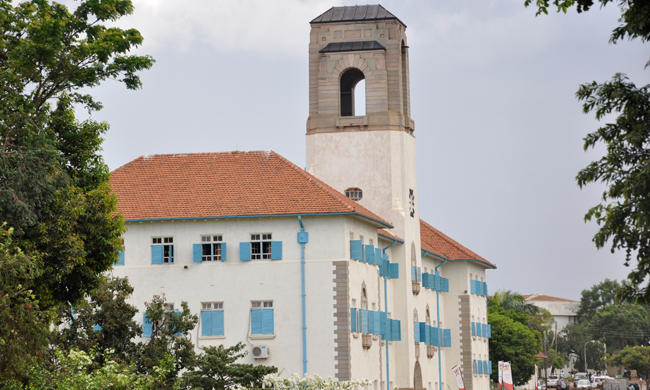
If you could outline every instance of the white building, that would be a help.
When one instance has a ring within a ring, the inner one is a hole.
[[[201,319],[194,335],[196,348],[209,345],[248,343],[251,351],[246,361],[277,366],[284,374],[307,373],[344,380],[360,378],[377,379],[375,389],[410,388],[437,390],[457,388],[451,369],[455,365],[461,366],[467,390],[489,389],[489,371],[486,270],[496,266],[419,219],[415,150],[414,123],[410,116],[408,50],[404,23],[379,5],[333,7],[311,22],[309,53],[309,117],[307,123],[307,171],[300,168],[274,152],[240,152],[143,156],[114,171],[111,182],[128,229],[124,236],[124,253],[114,271],[115,276],[128,276],[135,289],[132,301],[142,312],[151,295],[165,293],[167,300],[177,305],[186,300]],[[366,116],[354,116],[354,88],[360,80],[366,79]]]
[[[528,294],[523,296],[525,300],[532,303],[538,307],[548,310],[555,320],[554,330],[556,334],[560,332],[568,325],[572,323],[577,322],[580,303],[579,301],[539,294]]]

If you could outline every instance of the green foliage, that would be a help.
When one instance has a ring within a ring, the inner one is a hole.
[[[128,55],[129,51],[143,42],[137,30],[103,26],[133,12],[131,0],[98,1],[81,0],[73,13],[66,6],[46,0],[30,0],[13,5],[12,1],[0,0],[0,214],[16,231],[17,240],[28,254],[42,261],[43,272],[35,286],[35,291],[42,304],[53,305],[62,302],[75,303],[98,284],[98,275],[109,269],[116,259],[124,226],[122,218],[113,215],[117,204],[108,184],[109,172],[100,154],[103,133],[107,131],[109,125],[89,120],[81,122],[76,119],[73,104],[82,104],[90,111],[100,110],[101,106],[92,96],[79,93],[80,89],[96,86],[106,79],[119,79],[131,90],[141,86],[137,72],[152,67],[153,61],[150,57]]]
[[[502,308],[506,310],[511,310],[528,315],[536,315],[540,314],[540,310],[537,306],[530,302],[527,302],[521,294],[508,290],[497,290],[493,296],[488,297],[488,306],[493,306]]]
[[[514,313],[512,310],[508,311],[502,309],[498,310],[490,308],[488,312],[488,320],[492,327],[492,336],[489,340],[490,359],[492,360],[493,367],[497,367],[497,361],[511,361],[513,369],[513,377],[514,385],[518,386],[527,383],[534,373],[534,368],[536,361],[535,356],[540,349],[539,340],[536,333],[524,324],[509,317],[507,312]],[[491,377],[494,382],[498,381],[498,370],[493,370]]]
[[[607,361],[608,365],[619,366],[623,366],[629,370],[637,370],[638,374],[646,379],[650,373],[650,346],[635,346],[633,347],[626,347],[617,354],[610,357]]]
[[[549,369],[554,368],[558,370],[564,368],[564,360],[556,350],[552,349],[548,349],[546,353],[547,358],[546,361]],[[537,358],[536,363],[539,367],[543,367],[544,364],[543,359]]]
[[[94,360],[92,356],[82,351],[72,350],[66,353],[56,351],[56,366],[52,368],[41,365],[34,368],[30,374],[30,384],[23,387],[16,383],[9,387],[13,389],[38,390],[56,389],[61,390],[101,390],[105,389],[126,390],[141,390],[157,388],[164,380],[173,366],[172,358],[168,355],[160,363],[157,370],[151,375],[137,373],[134,366],[120,363],[107,351],[103,358],[104,364],[100,367],[94,367]],[[171,385],[168,389],[177,388]]]
[[[603,341],[608,345],[614,348],[618,347],[622,348],[626,345],[647,345],[650,340],[650,314],[647,307],[634,304],[625,303],[618,305],[607,305],[600,310],[587,322],[589,330],[593,337]]]
[[[376,381],[372,380],[359,379],[351,381],[335,381],[330,377],[325,379],[317,375],[312,376],[306,375],[302,378],[296,374],[293,374],[289,377],[282,378],[276,375],[271,375],[266,378],[264,382],[266,388],[272,388],[275,390],[351,390],[357,388],[366,388],[372,385]]]
[[[126,301],[133,292],[133,288],[129,285],[127,278],[116,278],[102,277],[100,285],[90,293],[89,299],[80,301],[73,308],[65,306],[60,307],[57,325],[50,334],[51,344],[54,348],[68,352],[77,349],[93,356],[98,367],[105,363],[101,360],[110,350],[112,357],[120,362],[135,363],[134,359],[137,351],[137,345],[133,340],[136,336],[140,336],[142,332],[141,326],[134,319],[137,309]]]
[[[2,224],[0,232],[0,386],[7,381],[13,379],[21,379],[27,372],[30,366],[36,363],[43,354],[47,345],[47,334],[50,321],[53,314],[51,310],[43,310],[32,291],[35,279],[41,274],[37,262],[28,256],[12,241],[13,229],[6,229],[6,224]]]
[[[182,381],[182,387],[189,389],[194,388],[223,390],[235,388],[236,386],[252,388],[262,388],[263,380],[265,376],[278,372],[278,368],[271,366],[267,366],[236,363],[236,361],[245,356],[247,352],[242,352],[245,346],[242,342],[236,345],[226,348],[222,345],[215,347],[212,346],[205,348],[204,353],[197,357],[197,361],[193,369],[183,374]]]
[[[186,302],[182,302],[180,311],[171,312],[165,310],[166,300],[164,295],[160,296],[154,296],[152,301],[146,304],[146,313],[153,326],[152,335],[147,343],[140,348],[137,363],[139,372],[154,374],[158,362],[164,359],[165,355],[170,355],[174,362],[174,367],[167,375],[167,379],[170,383],[175,381],[178,374],[183,368],[191,369],[196,361],[196,355],[194,351],[194,345],[190,342],[189,332],[194,329],[198,322],[198,316],[191,313]]]
[[[607,305],[617,304],[616,295],[621,286],[616,280],[605,279],[603,282],[595,285],[590,289],[582,290],[579,310],[577,314],[582,319],[590,319],[601,308]]]
[[[603,358],[605,355],[605,349],[604,345],[598,342],[591,342],[593,336],[590,331],[586,322],[577,322],[568,325],[564,328],[558,339],[558,351],[566,355],[570,353],[575,353],[577,357],[575,365],[577,371],[585,372],[584,352],[586,347],[587,359],[587,364],[590,369],[606,369]]]

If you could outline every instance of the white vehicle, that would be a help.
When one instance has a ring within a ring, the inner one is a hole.
[[[591,388],[591,385],[588,379],[579,379],[576,385],[577,389],[587,389]]]
[[[555,388],[557,387],[557,383],[559,378],[558,375],[549,375],[547,381],[547,386],[550,388]]]
[[[592,384],[591,382],[591,387],[593,388],[597,388],[599,383],[603,382],[606,380],[613,380],[613,378],[608,376],[596,376],[598,377],[594,377]]]

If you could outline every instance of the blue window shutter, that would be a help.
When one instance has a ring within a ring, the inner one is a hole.
[[[221,243],[221,261],[227,261],[227,244],[224,242],[225,243]]]
[[[260,309],[254,309],[256,310],[251,310],[251,334],[262,334],[262,310]]]
[[[445,292],[449,292],[449,279],[447,278],[443,278],[443,291]]]
[[[381,250],[380,248],[376,248],[375,251],[375,260],[374,264],[378,264],[377,265],[381,264]]]
[[[262,333],[265,334],[274,334],[274,310],[272,309],[262,309]]]
[[[281,260],[282,258],[282,242],[280,241],[272,241],[271,244],[271,260]]]
[[[475,327],[476,323],[474,322],[471,323],[471,327],[472,331],[471,329],[472,336],[476,336],[476,325]]]
[[[425,344],[428,345],[432,345],[431,342],[431,326],[425,324],[424,328],[425,340]],[[422,332],[422,329],[421,330]]]
[[[416,343],[421,341],[420,338],[420,327],[419,322],[414,322],[414,338]]]
[[[421,342],[423,342],[427,345],[429,345],[430,339],[430,334],[428,338],[427,335],[427,327],[426,323],[422,322],[419,323],[420,329],[420,338]]]
[[[365,262],[369,264],[373,264],[374,266],[374,256],[375,250],[374,245],[365,245]]]
[[[251,259],[251,246],[250,242],[240,242],[240,260],[243,261],[250,261]]]
[[[426,273],[422,273],[422,285],[424,288],[428,288],[428,274],[425,272]]]
[[[152,264],[162,264],[163,262],[163,246],[161,245],[153,245],[151,246],[152,258]]]
[[[481,374],[483,374],[483,365],[481,360],[477,360],[478,372],[479,376]]]
[[[481,323],[477,322],[476,325],[476,334],[478,337],[482,337],[482,328]]]
[[[443,290],[442,289],[441,283],[441,279],[438,273],[436,273],[434,277],[434,290],[439,291]]]
[[[369,333],[369,314],[368,310],[362,309],[362,333],[367,334]]]
[[[487,329],[487,324],[482,324],[482,337],[487,338],[488,334]]]
[[[374,332],[373,334],[377,335],[381,335],[381,313],[377,311],[374,312]]]
[[[117,266],[121,266],[125,265],[125,251],[126,250],[122,249],[118,251],[118,259],[116,263],[114,264]]]
[[[484,374],[488,374],[488,363],[487,361],[483,361],[483,370]]]
[[[473,361],[473,372],[474,374],[478,374],[477,361],[475,358]]]
[[[443,330],[444,340],[444,347],[451,347],[451,333],[450,329],[445,329]]]
[[[390,329],[388,324],[387,321],[387,317],[386,312],[380,312],[380,319],[381,323],[380,327],[381,335],[383,340],[387,340],[389,337],[389,333],[388,329]]]
[[[416,268],[415,266],[411,266],[411,277],[412,281],[416,281]]]
[[[363,261],[363,246],[361,242],[361,240],[351,240],[350,243],[350,255],[351,259],[362,261]]]
[[[193,262],[202,262],[202,244],[193,244]]]
[[[422,274],[421,267],[417,267],[417,281],[420,282],[422,281]]]
[[[492,362],[490,361],[488,361],[488,374],[492,374]]]
[[[375,333],[374,324],[375,326],[374,319],[374,312],[369,310],[368,313],[368,334],[375,334],[374,331]]]
[[[357,323],[356,318],[357,314],[356,313],[357,309],[355,308],[351,308],[350,310],[351,328],[351,332],[357,332]]]
[[[470,293],[472,294],[476,294],[476,291],[475,280],[470,280]]]
[[[487,287],[487,283],[486,282],[482,282],[483,286],[483,296],[487,297],[488,295]]]
[[[399,277],[399,264],[397,263],[391,263],[389,264],[390,270],[389,272],[390,276],[388,276],[392,279],[398,279]]]
[[[392,319],[386,317],[385,320],[385,340],[391,341],[393,340],[392,329]]]
[[[401,341],[401,323],[399,320],[395,320],[397,332],[396,337],[396,341]]]
[[[212,312],[210,311],[202,311],[201,314],[201,321],[202,331],[201,335],[204,336],[212,336]]]
[[[492,325],[488,324],[488,338],[491,338],[491,326]]]
[[[143,313],[143,337],[150,337],[152,336],[153,326],[152,322],[148,319],[147,313]]]
[[[216,311],[212,311],[212,335],[215,336],[222,336],[225,334],[224,329],[224,311],[222,310],[214,310]]]

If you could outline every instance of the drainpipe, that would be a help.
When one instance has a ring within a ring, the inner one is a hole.
[[[305,231],[301,216],[299,214],[298,219],[301,229],[297,236],[297,241],[301,246],[301,271],[302,305],[302,329],[303,351],[303,377],[305,377],[307,370],[307,358],[306,317],[306,303],[305,280],[305,246],[309,239],[308,232]]]
[[[386,359],[386,389],[390,390],[390,374],[389,370],[390,366],[389,361],[389,345],[388,340],[385,341]],[[385,310],[387,314],[387,281],[386,272],[384,272],[384,286],[385,306]],[[386,247],[382,251],[383,255],[385,255],[386,250],[397,244],[397,240],[393,238],[393,243]],[[382,257],[382,263],[383,261],[383,256]],[[382,265],[383,267],[383,262]]]
[[[442,390],[442,386],[441,365],[441,349],[439,345],[438,355],[439,371],[439,390]],[[440,326],[440,320],[439,299],[439,292],[440,291],[436,290],[437,312],[437,324],[439,328]],[[435,274],[439,276],[438,269],[438,268],[442,266],[448,262],[448,258],[445,258],[444,262],[441,264],[435,267]],[[442,341],[444,340],[439,340]]]

